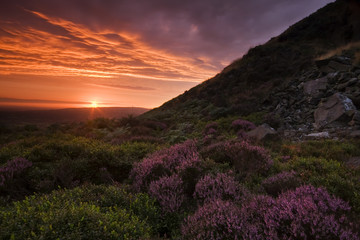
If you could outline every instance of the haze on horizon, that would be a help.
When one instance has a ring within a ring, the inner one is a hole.
[[[285,30],[291,25],[332,1],[328,0],[306,0],[302,1],[290,0],[259,0],[249,1],[227,0],[189,0],[179,1],[157,0],[120,1],[116,0],[71,0],[56,1],[40,0],[16,0],[3,2],[0,11],[0,107],[40,107],[47,108],[90,107],[94,102],[100,107],[114,106],[125,107],[132,106],[150,108],[156,107],[218,73],[227,65],[247,52],[249,48],[263,43]]]

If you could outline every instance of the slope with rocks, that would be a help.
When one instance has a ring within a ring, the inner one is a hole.
[[[348,76],[352,75],[350,79],[357,78],[357,70],[352,66],[358,64],[359,55],[356,48],[352,47],[348,54],[343,57],[343,61],[339,60],[326,58],[321,61],[317,58],[327,55],[333,56],[341,48],[349,49],[352,43],[360,42],[360,2],[355,0],[338,0],[331,3],[294,25],[277,37],[273,38],[265,44],[251,49],[240,59],[235,61],[214,77],[193,88],[181,95],[167,102],[160,107],[146,113],[143,117],[160,119],[173,123],[185,122],[194,118],[209,120],[231,115],[247,115],[255,112],[264,111],[284,119],[279,125],[280,129],[287,130],[295,129],[305,125],[307,130],[314,130],[312,116],[322,97],[326,97],[336,92],[337,84],[347,84]],[[314,84],[318,88],[325,84],[327,89],[318,89],[327,93],[314,97],[308,107],[301,100],[307,96],[314,94],[312,89]],[[287,114],[280,111],[290,104],[292,110]],[[349,65],[349,69],[338,69],[335,65]],[[321,77],[326,77],[326,84],[322,82]],[[301,87],[308,90],[296,92]],[[294,95],[299,95],[299,100],[293,99]],[[315,80],[315,82],[308,82],[304,80]],[[328,67],[327,62],[332,63]],[[322,71],[328,71],[327,75]],[[303,82],[304,86],[298,86]]]

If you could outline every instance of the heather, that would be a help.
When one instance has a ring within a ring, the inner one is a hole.
[[[25,127],[15,130],[11,129],[1,136],[0,161],[0,198],[2,239],[57,239],[163,239],[357,239],[359,222],[356,217],[360,212],[360,200],[359,167],[347,165],[345,159],[357,156],[360,142],[353,140],[339,141],[269,142],[265,143],[255,142],[248,138],[239,138],[238,131],[249,131],[234,126],[233,122],[245,118],[237,116],[211,121],[177,125],[162,124],[155,120],[146,120],[129,117],[119,121],[102,119],[88,123],[41,127]],[[91,129],[89,136],[84,129]]]

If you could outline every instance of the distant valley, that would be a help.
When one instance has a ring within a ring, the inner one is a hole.
[[[0,123],[5,124],[46,124],[68,122],[78,122],[98,118],[118,118],[125,117],[129,115],[137,116],[144,113],[150,110],[145,108],[129,107],[99,107],[97,108],[72,108],[49,110],[39,110],[17,111],[10,111],[6,110],[0,111]]]

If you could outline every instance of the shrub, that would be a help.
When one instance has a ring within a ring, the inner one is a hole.
[[[175,174],[169,177],[165,176],[156,181],[151,182],[149,189],[149,194],[153,197],[158,200],[164,212],[175,212],[179,210],[181,206],[184,201],[185,197],[183,186],[183,182],[179,176]]]
[[[241,130],[248,131],[252,130],[256,128],[256,125],[253,123],[249,121],[241,119],[236,119],[238,120],[234,120],[231,125],[232,125],[233,128],[237,130]]]
[[[216,134],[217,132],[218,127],[218,123],[216,122],[210,122],[212,123],[208,123],[205,127],[203,133],[205,136],[208,135]]]
[[[271,208],[275,205],[275,201],[272,197],[268,196],[258,195],[260,196],[255,196],[247,201],[243,203],[240,214],[242,217],[241,227],[241,231],[242,239],[254,239],[258,240],[265,239],[275,239],[277,238],[272,238],[268,236],[267,231],[268,233],[267,224],[265,220],[265,216],[269,210]]]
[[[36,195],[29,197],[22,201],[14,202],[13,206],[0,210],[0,239],[148,239],[157,229],[158,211],[154,204],[154,201],[144,194],[133,195],[128,193],[123,189],[115,187],[91,186],[69,190],[56,191],[51,194],[42,196]]]
[[[225,173],[219,173],[215,176],[207,175],[200,179],[195,188],[194,196],[200,203],[205,202],[217,199],[228,200],[233,200],[239,201],[244,198],[244,195],[246,195],[246,191],[244,187],[243,187],[235,180],[233,176]]]
[[[279,193],[290,189],[294,189],[300,185],[300,180],[297,176],[296,172],[294,171],[285,171],[280,173],[279,173],[266,179],[262,182],[262,186],[263,186],[267,193],[273,196],[277,196]]]
[[[261,173],[265,173],[273,164],[273,162],[266,150],[262,147],[250,145],[247,141],[237,142],[230,142],[230,141],[225,144],[225,149],[226,153],[230,158],[235,168],[241,172],[248,174],[255,172]]]
[[[265,216],[265,220],[269,232],[268,233],[271,239],[360,239],[352,230],[352,225],[346,217],[345,213],[349,213],[350,209],[349,205],[340,199],[332,196],[323,188],[317,188],[310,185],[300,187],[294,190],[281,194],[276,201],[276,204],[269,210]]]
[[[192,215],[188,217],[183,224],[181,230],[184,239],[207,239],[211,240],[216,239],[240,239],[239,234],[241,231],[241,220],[240,209],[234,203],[227,201],[220,200],[216,200],[208,203],[201,207]]]
[[[227,155],[226,150],[226,143],[224,142],[217,142],[202,148],[200,153],[204,159],[208,158],[213,160],[218,163],[227,163],[231,162],[231,160],[229,156]]]
[[[8,161],[5,165],[5,166],[0,167],[0,186],[6,185],[5,184],[6,182],[11,181],[14,177],[15,176],[21,173],[26,169],[32,166],[32,162],[31,162],[24,158],[18,157]]]
[[[303,182],[318,187],[322,186],[326,188],[329,193],[333,194],[342,199],[349,202],[354,211],[360,214],[360,194],[359,171],[352,170],[347,168],[338,161],[315,158],[296,158],[289,161],[283,165],[284,169],[288,171],[295,170]]]
[[[196,146],[194,141],[189,140],[181,144],[178,144],[166,149],[158,151],[146,158],[141,162],[135,165],[131,173],[131,177],[133,181],[133,185],[135,190],[139,191],[141,190],[146,191],[148,187],[151,182],[157,180],[161,177],[165,176],[169,176],[173,174],[179,174],[188,168],[198,168],[200,163],[199,155],[197,151]]]

